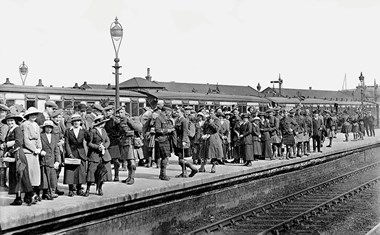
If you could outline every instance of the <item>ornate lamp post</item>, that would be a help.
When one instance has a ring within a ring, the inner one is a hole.
[[[115,65],[111,67],[115,68],[115,72],[112,74],[115,74],[115,108],[117,109],[119,106],[119,99],[120,101],[119,94],[119,75],[121,75],[122,74],[118,72],[121,67],[119,64],[120,59],[118,58],[118,54],[121,43],[123,36],[123,29],[121,25],[118,21],[117,17],[116,17],[114,22],[111,24],[110,28],[110,32],[115,52],[115,60],[114,58]]]
[[[362,75],[362,71],[359,77],[361,92],[361,105],[363,108],[364,96],[363,90],[364,88],[364,76]]]
[[[260,83],[258,83],[256,89],[257,87],[258,95],[260,98],[260,93],[261,87]]]
[[[25,84],[26,78],[28,74],[28,67],[24,62],[23,60],[23,62],[19,67],[19,71],[22,82],[23,87]]]

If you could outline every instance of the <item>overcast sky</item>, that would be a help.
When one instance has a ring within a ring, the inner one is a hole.
[[[81,83],[114,84],[113,61],[115,55],[109,30],[111,24],[117,16],[124,29],[124,35],[119,54],[122,74],[120,78],[120,83],[132,77],[145,77],[146,67],[150,67],[153,80],[202,83],[212,83],[256,86],[260,82],[262,89],[271,86],[270,81],[278,79],[279,73],[284,81],[283,87],[340,90],[346,73],[348,88],[354,88],[359,82],[359,76],[362,71],[367,85],[373,85],[374,79],[380,80],[379,56],[380,52],[380,1],[376,0],[189,0],[138,0],[133,1],[115,0],[101,0],[0,0],[0,23],[1,27],[0,48],[0,83],[4,82],[8,76],[14,84],[21,84],[18,68],[24,60],[29,69],[26,85],[36,85],[39,79],[43,80],[44,85],[63,86],[73,86],[75,82]]]

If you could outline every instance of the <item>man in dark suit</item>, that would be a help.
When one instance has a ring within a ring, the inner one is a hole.
[[[319,115],[317,111],[314,111],[313,116],[312,125],[312,129],[313,147],[313,152],[315,152],[317,148],[318,150],[318,152],[322,152],[320,149],[321,145],[321,141],[323,126],[323,122],[319,117]]]

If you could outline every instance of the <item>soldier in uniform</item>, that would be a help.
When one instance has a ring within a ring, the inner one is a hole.
[[[191,169],[191,173],[190,173],[189,177],[193,177],[198,171],[191,163],[186,161],[185,158],[190,156],[190,140],[188,134],[189,131],[188,126],[189,120],[184,116],[185,112],[185,110],[181,108],[178,108],[177,111],[178,116],[175,122],[175,129],[177,136],[176,134],[177,139],[175,143],[175,154],[178,156],[179,162],[178,162],[182,169],[182,173],[179,175],[175,177],[180,178],[185,178],[187,177],[186,168],[187,167]]]
[[[134,152],[133,139],[135,136],[135,131],[141,131],[141,129],[137,123],[133,122],[129,115],[125,110],[123,106],[120,106],[116,111],[116,117],[120,118],[120,149],[121,159],[127,162],[128,175],[127,179],[121,181],[129,185],[134,184],[134,180],[136,168],[136,160]]]
[[[104,128],[106,131],[110,141],[110,146],[109,144],[108,150],[111,156],[113,165],[114,165],[114,180],[115,182],[119,181],[119,169],[121,164],[120,143],[120,119],[115,117],[114,112],[114,108],[111,106],[107,106],[106,108],[105,106],[106,118],[107,120]]]
[[[369,127],[370,132],[370,136],[375,136],[374,125],[375,119],[370,110],[367,114],[368,125]]]
[[[50,115],[59,107],[54,103],[56,102],[50,101],[46,101],[45,104],[45,111],[38,115],[36,121],[39,126],[43,125],[44,121],[49,120],[50,120]]]
[[[295,139],[295,146],[297,150],[297,155],[298,157],[302,157],[304,150],[303,148],[305,123],[304,116],[300,114],[300,108],[297,108],[295,111],[294,119],[297,123],[297,127],[295,130],[296,134]]]
[[[350,117],[347,112],[347,110],[345,110],[344,109],[343,114],[341,118],[341,122],[343,123],[342,128],[342,133],[344,133],[345,137],[345,138],[344,142],[348,142],[349,133],[351,132],[351,127],[352,127],[350,123]]]
[[[161,159],[160,164],[160,172],[159,179],[167,181],[171,179],[166,174],[166,169],[169,158],[171,154],[171,148],[169,140],[169,135],[175,131],[174,127],[170,125],[168,117],[165,115],[165,111],[166,107],[159,105],[157,105],[157,109],[160,110],[160,111],[154,121],[155,137],[156,135],[155,151],[158,156],[159,159]]]
[[[297,124],[293,118],[294,110],[290,110],[287,114],[286,112],[284,116],[280,121],[280,130],[282,134],[283,139],[283,143],[286,147],[286,159],[293,158],[293,147],[295,143],[294,135],[294,131],[297,126]]]
[[[271,136],[272,148],[273,153],[271,159],[272,160],[276,159],[280,154],[281,150],[281,139],[279,136],[279,125],[280,121],[278,117],[277,116],[273,116],[273,110],[269,109],[267,112],[268,114],[268,118],[271,130],[270,135]],[[278,109],[275,110],[278,111]]]
[[[62,110],[56,110],[51,114],[50,118],[53,124],[53,128],[52,133],[56,138],[58,141],[57,143],[60,155],[59,156],[59,163],[60,163],[56,170],[57,182],[58,182],[59,177],[64,161],[64,134],[66,130],[66,128],[62,121]],[[55,190],[55,194],[59,195],[63,195],[64,193],[65,192],[59,190],[57,186],[54,190]],[[54,193],[53,196],[55,196]]]
[[[312,118],[310,117],[310,113],[308,109],[307,109],[303,112],[304,118],[304,123],[305,121],[304,130],[304,140],[303,144],[304,144],[303,148],[304,150],[304,155],[308,156],[310,152],[310,137],[311,137],[313,132],[312,125]]]
[[[334,123],[332,118],[331,116],[331,112],[327,110],[325,110],[326,115],[324,121],[325,119],[325,123],[324,123],[327,134],[327,136],[329,139],[329,144],[325,147],[332,147],[332,140],[334,136],[335,123]]]

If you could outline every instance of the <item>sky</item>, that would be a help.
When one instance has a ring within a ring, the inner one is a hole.
[[[24,60],[29,69],[26,85],[36,85],[41,78],[45,86],[70,87],[77,82],[80,86],[85,81],[91,84],[115,84],[115,78],[112,74],[115,54],[110,35],[110,26],[116,16],[123,27],[124,33],[119,53],[121,69],[120,82],[136,77],[145,77],[147,67],[151,69],[152,80],[168,82],[172,81],[181,82],[222,84],[250,86],[255,88],[259,82],[262,88],[272,87],[270,81],[277,80],[281,73],[284,88],[342,90],[345,76],[348,90],[358,85],[360,73],[364,75],[366,85],[373,85],[375,78],[380,82],[379,56],[380,52],[380,1],[376,0],[217,0],[108,0],[0,0],[0,84],[8,77],[14,84],[22,84],[18,69]]]

